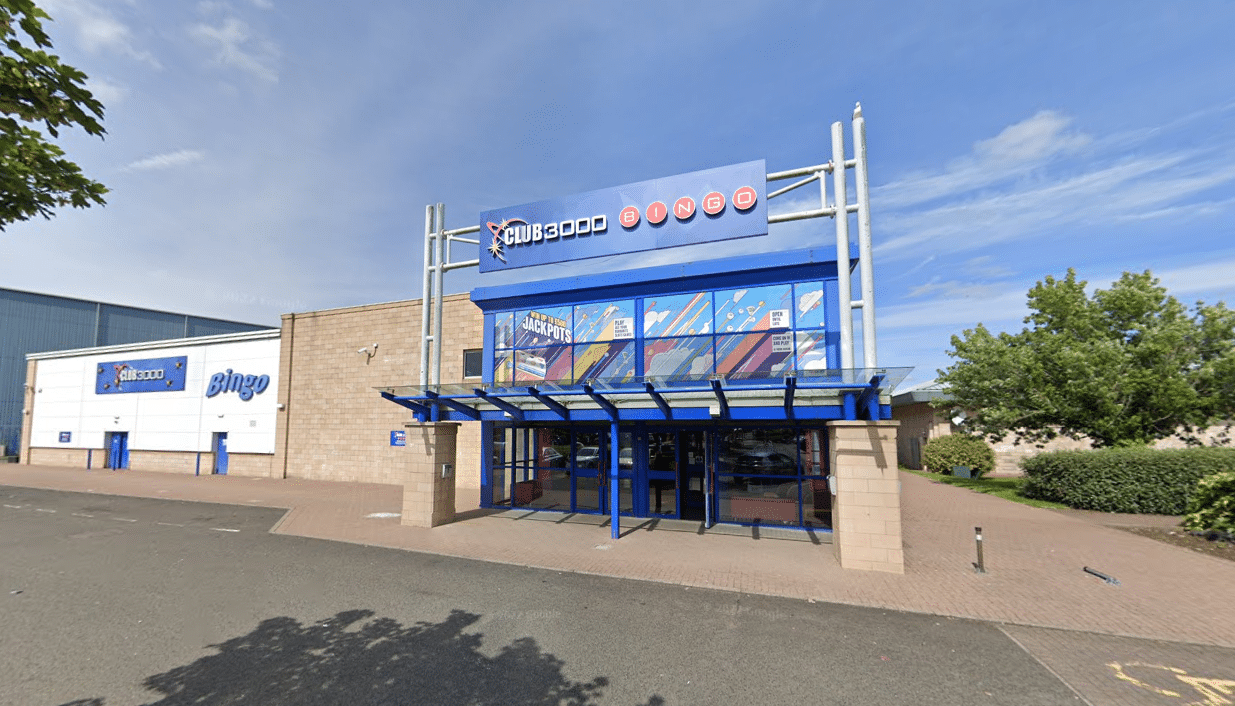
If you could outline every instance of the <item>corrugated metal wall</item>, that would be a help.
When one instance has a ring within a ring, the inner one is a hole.
[[[0,443],[9,455],[18,453],[22,420],[23,391],[26,367],[25,354],[31,353],[258,330],[272,327],[150,310],[0,288]]]

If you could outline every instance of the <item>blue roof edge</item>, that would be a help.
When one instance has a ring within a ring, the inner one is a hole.
[[[835,246],[822,247],[738,256],[568,277],[475,288],[470,293],[471,300],[483,310],[492,309],[514,300],[536,297],[564,292],[585,293],[589,290],[604,290],[616,287],[654,287],[655,283],[715,277],[737,273],[754,285],[760,278],[759,273],[769,274],[768,280],[778,279],[787,281],[817,277],[820,266],[831,265],[835,277]],[[850,271],[857,265],[857,245],[850,244]]]

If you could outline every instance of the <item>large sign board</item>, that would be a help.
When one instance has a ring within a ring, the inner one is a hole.
[[[480,219],[481,235],[480,272],[489,272],[768,234],[765,161],[759,160],[584,193],[573,196],[483,212]]]
[[[96,394],[105,394],[172,391],[184,391],[186,382],[187,356],[104,362],[99,363],[96,368]]]

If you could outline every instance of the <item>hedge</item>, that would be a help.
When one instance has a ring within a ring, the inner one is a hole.
[[[1062,503],[1074,508],[1110,512],[1146,514],[1182,515],[1201,478],[1221,472],[1235,471],[1235,449],[1207,447],[1186,449],[1119,448],[1088,451],[1065,451],[1044,453],[1022,460],[1021,465],[1028,477],[1020,492],[1026,497]]]
[[[1199,483],[1190,501],[1187,514],[1182,521],[1186,528],[1197,531],[1207,531],[1212,530],[1229,533],[1235,533],[1235,472],[1227,472],[1204,477]]]
[[[965,466],[971,468],[975,478],[994,469],[995,462],[994,453],[988,444],[980,438],[961,434],[952,434],[931,438],[922,449],[922,462],[929,471],[950,475],[954,466]]]

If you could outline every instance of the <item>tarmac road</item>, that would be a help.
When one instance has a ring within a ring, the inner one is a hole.
[[[269,534],[281,510],[0,487],[0,704],[104,706],[123,704],[533,704],[1085,704],[1057,673],[1079,686],[1091,703],[1105,703],[1107,693],[1159,699],[1145,703],[1187,703],[1142,687],[1179,682],[1179,674],[1141,668],[1157,653],[1143,652],[1124,669],[1125,676],[1141,674],[1140,686],[1118,676],[1100,660],[1096,668],[1065,659],[1068,650],[1102,657],[1087,640],[1109,637],[996,626],[979,622],[563,573]],[[1225,678],[1222,664],[1235,664],[1231,650],[1200,648],[1173,656],[1171,666],[1189,676]],[[1064,662],[1045,665],[1026,650],[1062,653]],[[1124,655],[1130,647],[1114,645],[1111,654]]]

